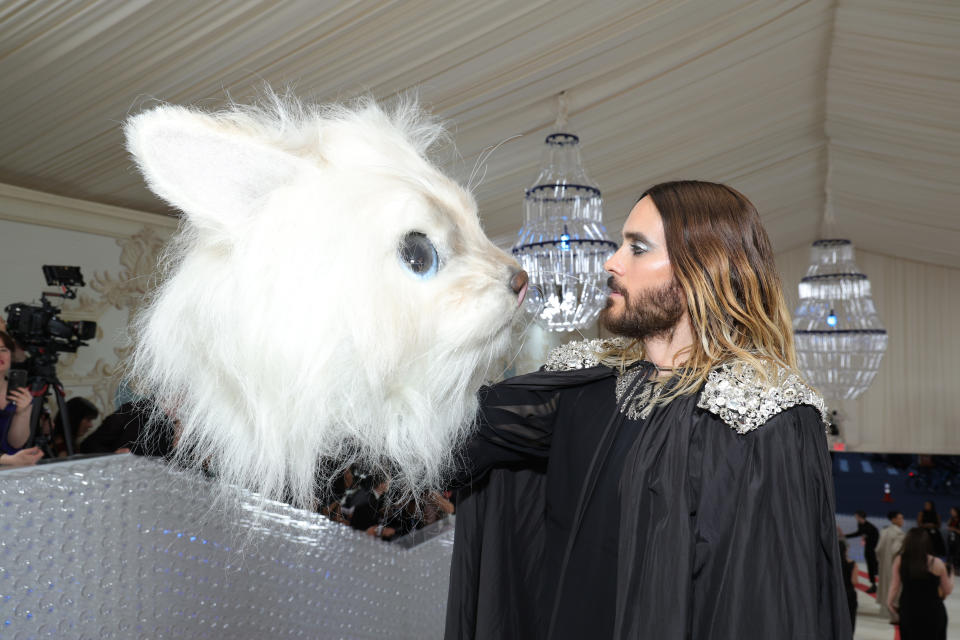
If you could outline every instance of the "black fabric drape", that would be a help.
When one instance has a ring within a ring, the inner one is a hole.
[[[625,458],[619,488],[620,503],[613,636],[634,639],[849,639],[851,635],[835,527],[830,463],[822,421],[816,410],[806,405],[788,408],[751,433],[740,435],[714,415],[696,407],[696,395],[656,408],[642,425]],[[588,411],[569,411],[582,388],[595,388],[614,372],[604,367],[554,374],[533,374],[507,381],[486,392],[478,432],[465,455],[479,474],[459,502],[445,638],[545,638],[557,613],[546,593],[563,593],[567,584],[578,579],[576,572],[561,575],[560,584],[551,583],[561,572],[544,565],[545,502],[577,501],[576,493],[544,482],[543,462],[592,457],[595,451],[559,451],[578,440],[556,435],[568,430],[603,428],[612,416],[622,421],[612,397]],[[555,625],[550,638],[574,637],[566,625]],[[588,425],[569,423],[569,415],[595,415]],[[570,542],[567,552],[585,553]],[[612,383],[602,387],[612,396]]]
[[[693,400],[679,399],[655,413],[646,435],[627,456],[634,464],[623,475],[619,591],[627,595],[618,605],[615,638],[817,639],[847,639],[851,636],[836,533],[829,453],[820,416],[812,406],[788,408],[751,433],[740,435],[713,415],[696,408]]]
[[[457,518],[447,611],[445,638],[490,638],[527,640],[545,635],[544,557],[545,535],[546,469],[561,392],[614,375],[610,369],[598,367],[581,371],[558,373],[540,372],[518,377],[480,391],[481,405],[477,432],[464,452],[464,475],[458,479]]]

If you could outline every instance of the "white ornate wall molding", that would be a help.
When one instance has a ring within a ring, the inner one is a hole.
[[[115,275],[105,271],[88,276],[88,289],[82,289],[76,300],[64,302],[62,316],[66,320],[89,320],[97,322],[98,330],[96,340],[101,342],[106,338],[112,345],[113,358],[99,357],[93,366],[85,372],[77,371],[77,354],[63,354],[58,364],[58,374],[66,387],[91,387],[91,394],[86,395],[100,410],[103,417],[112,412],[117,392],[122,380],[124,362],[132,349],[128,341],[127,328],[153,281],[160,254],[169,234],[158,232],[154,227],[144,227],[130,238],[118,238],[116,242],[121,248],[120,262],[121,268]],[[113,309],[126,313],[126,321],[122,327],[108,327],[108,333],[104,333],[104,315]]]
[[[147,226],[172,232],[178,224],[177,218],[60,196],[0,183],[0,219],[118,238],[132,237]]]

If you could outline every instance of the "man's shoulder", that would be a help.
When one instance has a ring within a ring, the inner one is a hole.
[[[711,371],[700,393],[697,406],[718,417],[739,434],[745,434],[755,430],[776,416],[795,407],[810,405],[818,411],[823,422],[829,424],[827,407],[822,397],[797,374],[777,365],[770,365],[765,377],[747,362],[733,362],[720,365]]]
[[[552,372],[569,371],[589,368],[601,365],[604,354],[621,350],[626,347],[627,341],[622,338],[598,338],[572,341],[559,346],[551,350],[547,357],[543,367],[544,371]]]

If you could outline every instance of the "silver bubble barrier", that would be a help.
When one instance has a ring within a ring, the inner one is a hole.
[[[387,543],[315,514],[215,483],[197,475],[176,471],[154,460],[125,454],[0,471],[0,503],[3,513],[0,540],[0,639],[128,639],[437,638],[442,636],[453,536],[451,520],[439,521],[440,533],[413,547]]]

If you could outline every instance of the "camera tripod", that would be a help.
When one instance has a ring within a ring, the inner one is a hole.
[[[41,362],[36,363],[34,374],[30,378],[28,387],[33,397],[30,422],[30,435],[24,447],[39,446],[47,460],[54,459],[54,453],[51,447],[54,426],[51,422],[51,431],[49,435],[39,432],[40,418],[46,398],[52,390],[57,403],[66,450],[68,456],[74,456],[73,435],[73,430],[67,410],[64,397],[65,393],[63,385],[56,376],[55,368],[56,357],[55,353],[52,362],[40,355]]]

